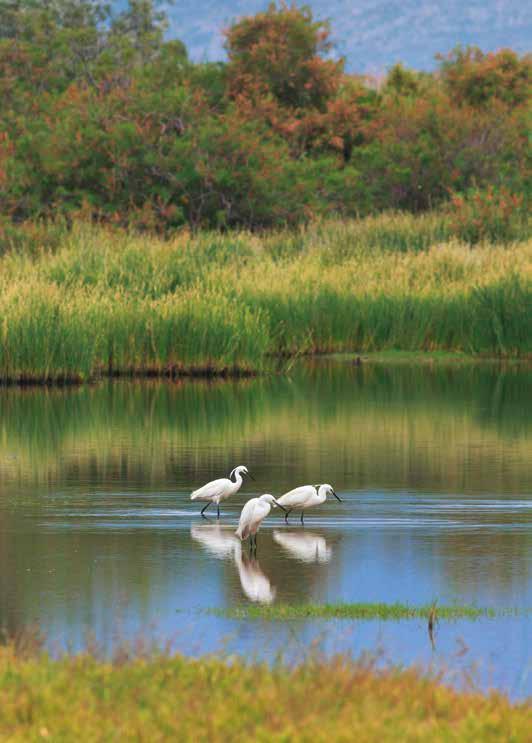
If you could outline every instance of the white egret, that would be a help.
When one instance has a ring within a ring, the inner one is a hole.
[[[213,503],[217,505],[217,518],[220,519],[220,503],[236,493],[240,488],[243,482],[243,475],[248,475],[251,479],[255,479],[250,474],[246,466],[241,465],[231,471],[229,478],[221,478],[210,482],[198,489],[192,492],[190,498],[191,500],[208,501],[201,511],[202,517],[209,506]]]
[[[265,494],[257,498],[253,498],[247,501],[242,510],[236,535],[243,541],[249,538],[251,548],[256,548],[256,535],[262,521],[269,514],[272,507],[278,506],[283,510],[285,510],[271,494]]]
[[[317,506],[325,502],[328,494],[332,494],[337,500],[341,502],[341,500],[334,490],[332,486],[328,484],[322,484],[320,485],[308,485],[298,487],[286,493],[279,498],[277,503],[285,508],[285,520],[288,524],[288,515],[293,510],[301,510],[301,523],[304,524],[304,510]]]
[[[273,539],[278,544],[292,557],[302,562],[309,563],[326,563],[330,561],[332,553],[332,548],[328,545],[326,540],[322,535],[316,534],[306,531],[289,531],[285,529],[279,530],[273,530]]]

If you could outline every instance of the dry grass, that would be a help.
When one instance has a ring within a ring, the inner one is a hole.
[[[22,657],[11,647],[0,648],[0,739],[13,742],[45,740],[76,741],[144,740],[217,741],[428,741],[529,741],[531,714],[529,705],[513,705],[500,694],[459,693],[415,672],[392,670],[378,672],[371,664],[339,658],[331,661],[308,661],[296,668],[227,662],[213,658],[194,660],[177,657],[150,656],[122,663],[101,662],[88,655],[53,661],[45,656]]]

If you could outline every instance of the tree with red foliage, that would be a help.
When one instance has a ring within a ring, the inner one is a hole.
[[[528,54],[521,57],[511,50],[503,49],[495,53],[483,53],[478,47],[470,46],[465,48],[458,47],[446,56],[438,56],[441,61],[441,75],[446,87],[457,103],[475,106],[484,106],[496,100],[512,107],[523,105],[530,100],[532,76],[532,55]]]

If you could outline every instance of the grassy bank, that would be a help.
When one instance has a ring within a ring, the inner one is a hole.
[[[12,647],[0,648],[0,738],[11,741],[49,740],[99,740],[280,741],[362,740],[366,741],[433,740],[473,741],[527,740],[530,732],[530,707],[524,704],[512,705],[499,694],[459,693],[413,671],[376,671],[371,664],[338,659],[331,661],[308,661],[295,668],[222,661],[214,658],[197,660],[153,656],[108,664],[87,656],[52,661],[45,656],[21,657]]]
[[[377,620],[427,619],[431,616],[435,619],[443,619],[448,620],[465,619],[474,620],[484,618],[494,618],[503,614],[508,616],[518,614],[515,610],[498,611],[490,608],[470,606],[439,606],[435,605],[415,606],[398,603],[352,603],[348,604],[332,604],[314,605],[310,604],[296,605],[279,605],[267,606],[247,605],[227,610],[214,610],[215,613],[219,613],[232,618],[252,618],[274,620],[299,619],[307,618]]]
[[[357,222],[334,222],[316,225],[303,231],[258,236],[245,233],[182,235],[169,242],[81,224],[68,231],[59,228],[37,231],[34,241],[6,251],[0,261],[0,379],[7,381],[84,380],[102,374],[252,373],[262,370],[271,358],[326,352],[372,351],[386,349],[446,351],[513,357],[532,355],[532,241],[503,246],[485,245],[472,248],[454,241],[438,242],[443,229],[438,215],[413,216],[385,215]]]

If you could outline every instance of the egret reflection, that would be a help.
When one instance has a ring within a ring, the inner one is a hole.
[[[234,557],[241,552],[241,544],[239,539],[235,536],[234,527],[223,527],[218,524],[204,524],[191,527],[191,538],[202,545],[210,554],[219,559],[226,559]]]
[[[211,555],[218,559],[234,559],[243,593],[250,601],[260,603],[271,603],[275,598],[276,590],[267,576],[262,570],[258,561],[255,557],[250,557],[242,549],[242,542],[235,536],[234,527],[223,527],[218,524],[203,524],[192,526],[190,532],[192,539],[200,544]]]
[[[326,539],[321,535],[306,531],[300,531],[274,530],[273,535],[274,541],[279,545],[292,557],[306,563],[326,563],[330,561],[332,554],[332,549],[327,543]]]
[[[265,573],[262,570],[256,557],[252,556],[248,556],[245,552],[241,552],[239,556],[235,555],[235,559],[243,592],[250,601],[258,603],[272,603],[276,594],[276,590]]]

